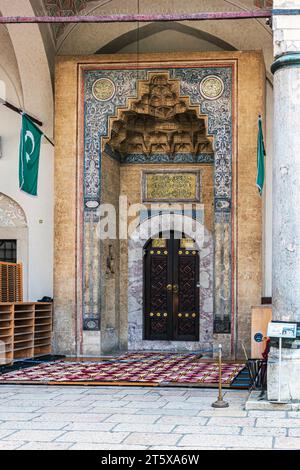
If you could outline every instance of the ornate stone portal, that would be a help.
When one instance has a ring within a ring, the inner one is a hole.
[[[133,270],[128,269],[129,241],[122,239],[99,241],[97,231],[100,215],[100,203],[111,203],[120,213],[119,195],[127,195],[130,208],[143,200],[142,175],[150,171],[171,173],[175,170],[183,174],[189,171],[201,171],[200,198],[205,207],[205,227],[213,236],[213,309],[210,313],[210,342],[214,325],[214,343],[223,342],[228,356],[236,349],[242,357],[241,341],[250,345],[250,306],[259,303],[261,292],[261,200],[255,187],[256,161],[257,117],[264,109],[264,68],[262,55],[258,52],[218,52],[206,54],[198,53],[184,54],[141,55],[138,65],[134,55],[108,55],[79,58],[59,57],[57,66],[56,89],[57,94],[55,180],[56,191],[55,294],[55,351],[65,354],[99,354],[128,348],[128,320],[134,312],[129,303],[129,296],[136,298],[140,277],[137,264],[132,264]],[[117,143],[113,142],[113,129],[120,125],[126,136]],[[196,148],[197,132],[203,137],[210,153]],[[131,142],[131,119],[137,120],[140,130]],[[134,274],[135,283],[129,288],[129,275]],[[207,275],[203,266],[203,285],[207,285]],[[208,299],[201,311],[209,312]],[[164,134],[153,140],[152,132]],[[209,261],[202,253],[204,266]],[[186,130],[186,122],[195,128]],[[148,127],[157,113],[153,127]],[[177,132],[181,133],[181,140],[177,140]],[[128,137],[130,145],[125,144]]]
[[[230,240],[231,220],[232,124],[232,102],[233,64],[227,66],[206,68],[185,66],[163,69],[141,68],[138,72],[124,67],[119,70],[87,70],[84,75],[85,101],[85,165],[84,188],[85,209],[84,222],[85,227],[83,240],[85,281],[84,292],[84,325],[87,330],[100,329],[100,309],[99,293],[91,294],[89,286],[96,270],[100,270],[99,246],[95,238],[95,228],[99,220],[97,205],[101,202],[101,160],[99,156],[102,152],[122,164],[200,164],[215,163],[214,175],[215,197],[215,288],[215,331],[219,333],[230,333],[232,312],[231,271],[231,245]]]

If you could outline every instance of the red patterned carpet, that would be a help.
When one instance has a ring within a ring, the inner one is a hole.
[[[41,363],[33,367],[7,373],[0,375],[0,383],[16,382],[45,383],[53,383],[62,382],[67,383],[90,382],[132,383],[175,384],[193,384],[214,385],[218,383],[218,365],[214,363],[203,362],[193,354],[167,354],[145,353],[131,353],[109,360],[105,360],[97,362],[66,362],[62,361],[46,363]],[[228,387],[244,367],[244,364],[227,363],[222,366],[222,384]]]

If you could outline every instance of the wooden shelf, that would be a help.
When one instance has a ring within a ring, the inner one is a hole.
[[[48,332],[49,330],[48,326],[52,324],[51,323],[47,323],[49,324],[37,325],[35,329],[35,333],[39,333]],[[41,328],[42,326],[42,330]]]
[[[50,338],[35,338],[34,342],[34,346],[37,347],[41,346],[42,345],[51,345],[52,339]]]
[[[1,343],[0,350],[0,365],[4,365],[12,363],[13,358],[13,345],[14,323],[13,321],[14,317],[14,310],[11,304],[6,303],[4,304],[0,304],[0,339]]]
[[[17,338],[20,336],[28,335],[32,335],[32,332],[26,332],[20,331],[22,332],[16,332],[15,330],[14,337]]]
[[[1,316],[1,311],[0,313],[0,327],[3,327],[3,324],[8,323],[13,323],[13,316],[11,315],[6,314],[2,315]]]
[[[48,337],[40,338],[34,338],[36,339],[34,341],[35,345],[41,342],[43,343],[47,343],[47,344],[51,343],[51,336],[46,336]]]
[[[31,337],[27,338],[20,339],[16,338],[14,340],[14,344],[25,343],[25,342],[28,343],[28,342],[33,343],[33,339],[31,334]]]
[[[34,355],[36,356],[46,354],[51,354],[52,325],[53,321],[52,320],[52,304],[41,304],[35,304],[35,325],[34,348]]]
[[[15,348],[14,347],[14,351],[27,351],[28,349],[32,349],[32,344],[29,344],[29,345],[21,347]]]
[[[27,327],[31,327],[33,318],[29,319],[21,319],[23,320],[16,319],[14,322],[14,327],[17,328],[23,328],[27,326]]]
[[[9,302],[21,302],[23,299],[23,269],[22,264],[18,263],[8,263],[0,262],[0,302],[6,305]]]
[[[20,360],[51,353],[52,331],[52,304],[48,303],[33,303],[29,302],[23,303],[19,302],[15,303],[6,303],[0,303],[0,340],[5,346],[5,351],[0,351],[0,365],[9,364],[16,360]]]

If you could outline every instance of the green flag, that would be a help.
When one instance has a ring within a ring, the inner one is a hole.
[[[39,162],[42,133],[24,113],[22,116],[22,126],[20,142],[19,161],[19,186],[21,190],[36,197],[37,194],[37,190],[39,166]]]
[[[259,190],[260,195],[262,195],[263,188],[265,179],[265,154],[266,156],[264,141],[262,125],[262,121],[261,117],[259,117],[258,124],[258,133],[257,154],[257,177],[256,184]]]

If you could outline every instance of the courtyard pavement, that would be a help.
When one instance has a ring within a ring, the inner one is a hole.
[[[142,449],[165,450],[236,449],[300,449],[300,412],[272,411],[244,411],[244,405],[248,395],[246,391],[225,391],[225,398],[230,404],[229,409],[217,410],[211,408],[211,403],[216,400],[217,390],[212,389],[104,387],[26,386],[0,385],[0,449],[45,450],[135,450]]]

